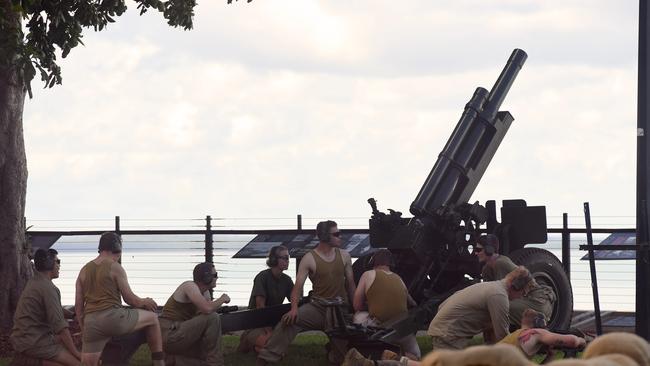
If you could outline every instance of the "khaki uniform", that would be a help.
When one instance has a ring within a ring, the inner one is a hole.
[[[355,322],[368,326],[381,326],[385,323],[407,314],[407,301],[408,293],[400,277],[396,273],[379,270],[375,270],[375,278],[371,285],[366,292],[368,312],[358,312],[355,316]],[[413,334],[403,338],[396,342],[401,347],[403,352],[407,352],[415,356],[419,359],[421,354],[415,335]]]
[[[45,274],[36,271],[34,277],[28,282],[19,299],[14,317],[14,324],[10,338],[11,343],[15,351],[30,357],[47,360],[53,358],[63,350],[63,345],[58,342],[54,336],[69,326],[64,317],[61,301],[60,291]]]
[[[556,295],[550,287],[545,285],[540,285],[534,282],[529,292],[522,298],[513,300],[510,304],[510,319],[513,324],[520,326],[523,313],[526,309],[530,308],[544,314],[547,321],[549,321],[553,310],[553,306],[556,300]],[[491,281],[500,280],[517,267],[508,256],[500,255],[493,263],[484,265],[482,272],[482,276],[485,281]]]
[[[282,304],[286,298],[290,300],[291,291],[294,285],[292,279],[287,275],[281,272],[279,277],[274,276],[270,268],[260,272],[255,277],[248,307],[250,309],[257,309],[256,296],[263,296],[265,299],[265,307],[273,306]],[[256,351],[263,347],[272,331],[271,327],[260,328],[245,330],[240,337],[240,344],[238,350],[242,352],[247,352],[252,349],[256,349]]]
[[[336,322],[333,308],[323,306],[317,301],[312,301],[299,307],[296,322],[292,325],[286,325],[281,322],[275,328],[265,347],[260,350],[258,357],[268,362],[276,363],[284,356],[288,347],[299,332],[307,330],[319,330],[324,331],[333,327]],[[345,286],[345,266],[339,249],[335,248],[335,259],[331,262],[325,262],[314,250],[310,251],[316,263],[316,271],[309,276],[313,286],[312,294],[313,298],[330,299],[341,297],[346,303],[348,298]],[[347,342],[339,339],[331,339],[328,358],[331,363],[340,364],[346,351]]]
[[[442,303],[427,332],[432,338],[434,350],[441,349],[461,349],[467,346],[468,341],[475,335],[491,328],[495,331],[496,339],[500,340],[509,333],[509,318],[508,314],[509,306],[508,296],[505,281],[496,281],[479,283],[465,288],[455,293]]]
[[[220,318],[217,313],[205,314],[199,314],[196,306],[192,303],[182,303],[175,300],[172,294],[164,306],[159,319],[160,323],[164,351],[170,354],[185,356],[176,358],[176,364],[180,366],[187,364],[201,364],[202,359],[207,365],[224,365]]]
[[[104,260],[99,265],[92,261],[86,264],[82,269],[85,273],[85,279],[83,284],[84,312],[84,321],[82,353],[100,353],[112,337],[132,333],[139,317],[137,309],[127,309],[121,306],[121,296],[117,283],[111,278],[111,267],[115,262],[111,260]]]

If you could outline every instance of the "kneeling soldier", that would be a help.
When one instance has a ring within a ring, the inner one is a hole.
[[[224,365],[221,340],[221,325],[219,316],[215,311],[225,303],[230,303],[229,295],[223,294],[215,301],[211,301],[209,291],[215,287],[218,276],[213,264],[205,262],[196,265],[193,271],[193,281],[186,281],[180,284],[165,304],[160,320],[163,342],[163,347],[166,353],[180,355],[190,358],[200,359],[208,365]]]
[[[81,357],[72,340],[61,304],[60,290],[52,283],[52,279],[59,277],[60,261],[57,256],[58,252],[53,249],[45,250],[40,248],[35,254],[34,261],[36,272],[33,278],[29,280],[20,297],[14,317],[14,326],[11,333],[10,340],[14,349],[18,353],[15,358],[22,356],[34,358],[41,360],[43,365],[79,365]]]

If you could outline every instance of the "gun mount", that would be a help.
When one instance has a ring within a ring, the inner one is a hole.
[[[510,113],[499,109],[527,56],[523,50],[515,49],[492,89],[477,88],[467,104],[461,117],[419,192],[410,206],[411,218],[404,218],[400,212],[389,210],[388,214],[379,211],[374,197],[367,200],[373,210],[369,225],[371,247],[390,249],[395,259],[394,271],[402,277],[412,295],[420,305],[408,319],[394,327],[395,332],[406,334],[414,328],[426,326],[437,310],[437,305],[457,290],[476,282],[480,276],[480,265],[470,250],[481,232],[495,233],[501,241],[500,252],[511,256],[515,263],[526,265],[538,281],[551,286],[559,297],[549,326],[555,329],[567,328],[570,322],[573,304],[570,284],[557,258],[549,252],[542,249],[524,247],[530,243],[545,243],[547,239],[545,206],[528,207],[524,200],[505,200],[501,209],[501,223],[497,221],[495,201],[488,201],[485,206],[468,202],[514,119]],[[355,264],[355,274],[360,275],[366,268],[368,258],[360,258]],[[487,229],[481,228],[486,223]]]

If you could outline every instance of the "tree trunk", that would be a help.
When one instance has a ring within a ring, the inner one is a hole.
[[[0,335],[8,335],[13,323],[13,315],[20,295],[28,279],[32,274],[32,267],[29,260],[29,246],[25,237],[24,217],[27,175],[26,157],[24,148],[22,116],[25,97],[25,89],[22,82],[19,78],[16,67],[0,66]],[[2,19],[21,23],[16,13],[11,15],[16,15],[15,19]],[[11,2],[0,1],[0,6],[4,6]]]

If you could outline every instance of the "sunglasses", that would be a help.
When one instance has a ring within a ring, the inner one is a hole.
[[[288,261],[290,258],[288,255],[286,256],[279,256],[276,258],[281,259],[282,259],[286,261]]]
[[[332,236],[339,238],[341,236],[341,232],[339,231],[332,233],[329,234]]]

